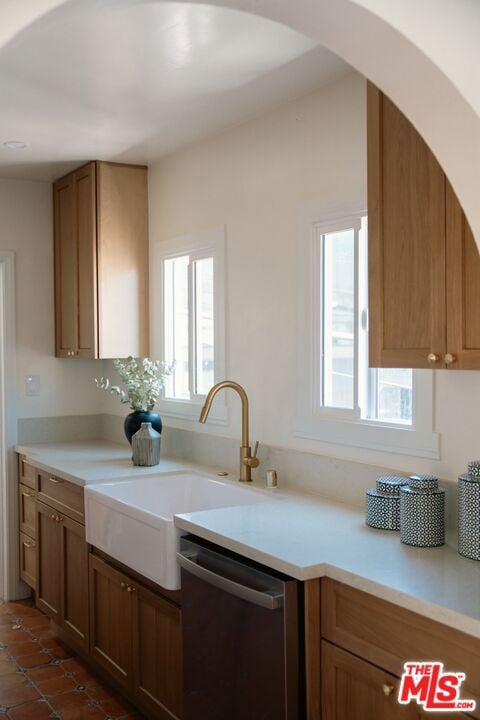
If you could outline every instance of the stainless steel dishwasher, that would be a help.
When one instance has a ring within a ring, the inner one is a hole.
[[[298,582],[193,536],[182,537],[178,560],[181,566],[183,649],[184,720],[299,720],[304,717],[302,671],[302,584]]]

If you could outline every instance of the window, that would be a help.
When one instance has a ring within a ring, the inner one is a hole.
[[[436,458],[439,450],[438,436],[433,431],[433,376],[431,371],[414,371],[410,369],[371,369],[368,365],[368,225],[366,212],[357,211],[347,216],[333,216],[326,220],[318,220],[321,214],[303,217],[301,223],[299,270],[299,399],[296,426],[297,436],[344,444]]]
[[[345,218],[327,226],[315,226],[315,243],[318,256],[319,310],[320,336],[319,359],[320,384],[319,407],[347,411],[350,416],[390,423],[396,423],[411,426],[413,421],[413,371],[409,369],[368,369],[368,312],[367,216]]]
[[[154,245],[154,269],[156,282],[153,303],[153,327],[152,332],[156,354],[168,363],[174,363],[174,370],[167,380],[160,409],[163,414],[198,419],[199,406],[210,388],[216,381],[224,376],[224,227]],[[212,419],[222,420],[224,416],[220,403],[215,404]]]

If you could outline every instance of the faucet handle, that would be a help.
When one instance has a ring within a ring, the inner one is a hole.
[[[256,441],[253,452],[249,457],[244,457],[242,461],[244,465],[245,465],[251,468],[256,468],[259,466],[260,462],[257,457],[259,443],[260,442]]]

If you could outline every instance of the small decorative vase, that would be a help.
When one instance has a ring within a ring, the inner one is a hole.
[[[125,435],[131,446],[132,443],[132,437],[140,428],[143,423],[150,422],[154,430],[161,434],[162,430],[162,422],[160,416],[156,413],[149,410],[145,411],[135,411],[131,413],[125,418],[124,427]]]
[[[160,452],[161,434],[152,428],[151,422],[142,422],[140,429],[132,437],[133,464],[137,466],[153,466],[159,464],[160,456]]]

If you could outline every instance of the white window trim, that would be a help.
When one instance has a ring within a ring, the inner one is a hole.
[[[203,257],[214,257],[214,383],[225,377],[225,239],[226,232],[225,225],[162,242],[154,242],[151,249],[152,257],[150,274],[151,300],[151,343],[153,356],[164,360],[164,342],[163,327],[164,309],[163,290],[164,286],[163,269],[165,260],[181,255],[190,255],[197,259]],[[197,395],[188,400],[161,397],[156,406],[162,416],[197,422],[205,396]],[[225,425],[228,419],[228,412],[224,397],[216,399],[208,420],[218,424]]]
[[[297,412],[294,422],[294,436],[307,439],[398,454],[405,454],[433,459],[440,459],[440,435],[434,432],[434,372],[429,370],[415,370],[413,374],[414,392],[413,424],[407,427],[365,419],[349,416],[339,409],[319,408],[315,400],[319,387],[316,358],[318,353],[320,333],[318,322],[318,289],[316,285],[317,270],[315,264],[318,260],[317,239],[319,226],[323,227],[349,217],[367,213],[364,203],[360,199],[342,207],[331,205],[304,208],[299,214],[298,231],[297,285],[298,289],[297,348]]]

